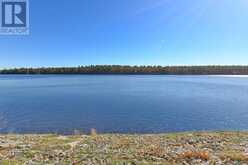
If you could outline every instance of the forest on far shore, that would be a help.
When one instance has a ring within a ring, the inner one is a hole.
[[[248,75],[248,66],[219,66],[215,65],[209,66],[139,66],[117,65],[91,65],[89,66],[67,67],[53,67],[31,68],[22,68],[4,69],[0,70],[0,74],[151,74],[172,75]]]

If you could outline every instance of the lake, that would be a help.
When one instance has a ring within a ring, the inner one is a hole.
[[[87,134],[91,128],[95,128],[99,133],[159,133],[189,131],[216,130],[248,130],[248,77],[218,76],[176,76],[154,75],[0,75],[0,133],[54,133],[69,134],[76,130],[81,130]]]

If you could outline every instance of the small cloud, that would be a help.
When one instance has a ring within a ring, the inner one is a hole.
[[[150,11],[158,8],[162,6],[169,1],[167,0],[158,0],[155,2],[153,2],[153,4],[149,6],[141,8],[142,9],[137,10],[135,15],[140,15]]]

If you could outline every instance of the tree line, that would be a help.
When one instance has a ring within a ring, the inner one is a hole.
[[[228,75],[248,75],[248,66],[219,66],[215,65],[209,66],[138,66],[118,65],[92,65],[88,66],[68,67],[64,67],[30,68],[20,68],[4,69],[0,70],[0,74],[155,74],[174,75],[172,74],[179,75],[223,75],[221,74]]]

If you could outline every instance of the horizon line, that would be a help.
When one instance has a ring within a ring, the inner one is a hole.
[[[196,65],[186,64],[166,65],[158,65],[154,64],[146,65],[137,65],[119,64],[90,64],[88,65],[67,66],[30,66],[12,67],[0,67],[0,70],[11,69],[20,69],[24,68],[25,69],[34,69],[51,68],[75,68],[82,67],[99,66],[121,66],[138,67],[157,67],[212,67],[217,66],[221,67],[230,66],[236,66],[247,67],[248,65],[248,64],[200,64]]]

